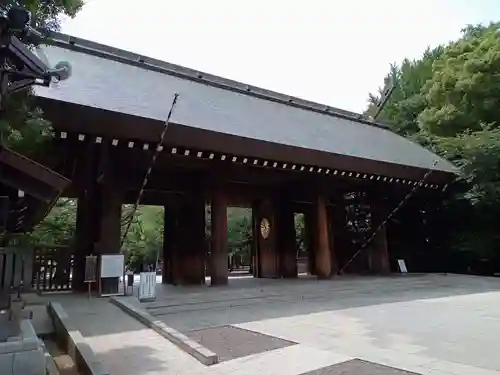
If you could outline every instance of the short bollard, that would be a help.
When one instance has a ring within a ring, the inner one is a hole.
[[[132,274],[128,274],[127,277],[127,295],[128,293],[129,287],[131,287],[131,293],[133,296],[133,289],[134,279],[134,275]]]

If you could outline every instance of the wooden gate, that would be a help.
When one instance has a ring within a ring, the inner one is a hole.
[[[47,292],[68,291],[72,289],[72,280],[74,261],[74,256],[72,250],[69,246],[48,245],[46,246],[35,246],[34,251],[34,265],[32,277],[32,283],[34,288],[40,293]]]
[[[10,293],[12,289],[30,290],[32,286],[33,268],[33,249],[28,247],[24,248],[18,247],[0,247],[0,291],[3,293]]]

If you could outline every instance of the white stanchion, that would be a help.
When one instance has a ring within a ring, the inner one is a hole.
[[[399,259],[397,260],[399,268],[401,273],[405,274],[408,273],[408,272],[405,261],[403,259]]]
[[[138,295],[139,302],[150,302],[155,300],[156,296],[155,290],[156,288],[156,272],[141,272],[140,275]]]

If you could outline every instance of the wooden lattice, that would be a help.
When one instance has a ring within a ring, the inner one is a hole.
[[[72,279],[74,263],[74,257],[70,248],[66,246],[40,246],[35,248],[35,263],[33,273],[33,286],[40,292],[51,292],[71,290],[72,286]]]

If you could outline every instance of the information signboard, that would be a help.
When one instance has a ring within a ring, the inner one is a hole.
[[[124,254],[101,254],[100,275],[101,278],[122,277],[124,273]]]
[[[97,256],[89,255],[91,256],[86,256],[85,261],[85,282],[88,283],[97,282]]]
[[[87,284],[88,288],[88,298],[91,298],[92,283],[96,283],[98,281],[97,274],[97,256],[90,255],[85,257],[85,267],[84,282]]]
[[[100,256],[99,279],[99,292],[101,296],[112,296],[119,295],[119,290],[120,280],[124,274],[124,254],[103,254]]]

